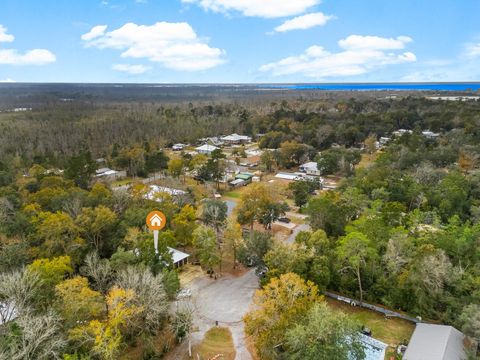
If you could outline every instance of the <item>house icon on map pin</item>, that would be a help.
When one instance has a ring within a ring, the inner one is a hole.
[[[160,227],[162,224],[162,220],[160,216],[156,214],[150,218],[150,222],[151,226],[158,227]]]

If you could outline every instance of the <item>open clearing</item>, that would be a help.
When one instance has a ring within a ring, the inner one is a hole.
[[[207,331],[202,342],[198,345],[193,348],[192,352],[194,355],[199,354],[201,359],[211,359],[217,355],[219,360],[234,360],[236,354],[234,346],[231,332],[228,328],[222,327],[213,327]]]
[[[396,346],[406,340],[409,340],[415,328],[415,324],[405,320],[396,318],[387,318],[382,314],[359,307],[354,307],[339,301],[330,298],[326,298],[327,303],[334,309],[340,310],[370,329],[373,337],[389,345],[386,358],[388,359],[392,356]]]

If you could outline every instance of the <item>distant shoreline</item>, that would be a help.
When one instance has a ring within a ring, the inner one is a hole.
[[[0,89],[11,88],[55,86],[115,88],[141,87],[150,88],[202,88],[206,87],[217,88],[224,88],[258,90],[314,90],[337,91],[480,91],[480,82],[357,82],[335,83],[80,83],[48,82],[44,83],[38,82],[7,82],[5,83],[0,83]]]

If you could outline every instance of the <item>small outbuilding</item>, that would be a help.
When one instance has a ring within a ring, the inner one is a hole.
[[[169,247],[168,248],[168,249],[172,257],[173,263],[175,267],[180,267],[186,264],[188,264],[188,259],[190,255],[188,254],[173,248]]]

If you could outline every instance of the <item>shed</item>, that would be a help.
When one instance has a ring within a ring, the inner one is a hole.
[[[188,254],[173,248],[169,247],[167,248],[172,256],[172,258],[174,266],[179,267],[184,265],[188,263],[188,258],[190,255]]]
[[[464,346],[465,335],[452,326],[418,323],[408,345],[407,349],[403,357],[404,360],[463,360],[467,359]]]

